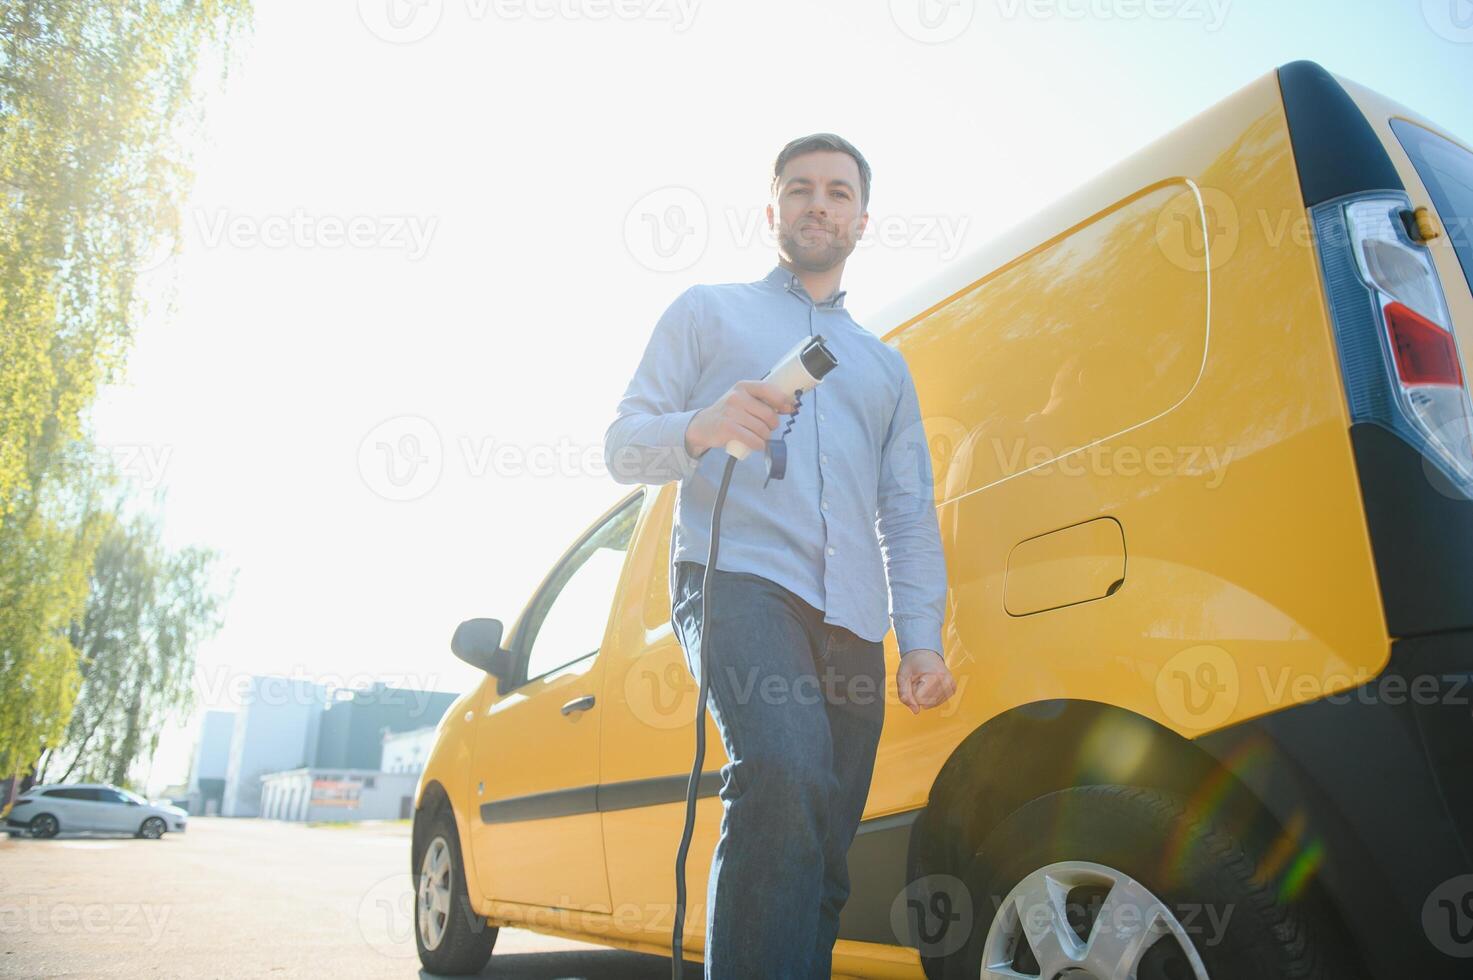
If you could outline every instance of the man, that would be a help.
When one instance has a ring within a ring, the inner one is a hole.
[[[712,860],[707,899],[705,962],[707,978],[828,978],[840,911],[850,893],[846,857],[867,797],[884,711],[883,637],[892,621],[901,655],[897,676],[898,697],[913,713],[941,704],[956,688],[939,650],[947,579],[932,491],[931,465],[913,382],[903,356],[855,323],[843,306],[842,271],[867,223],[871,170],[856,148],[834,134],[817,134],[789,142],[776,159],[767,219],[779,242],[779,263],[758,282],[690,286],[661,316],[605,436],[605,461],[618,483],[680,483],[671,552],[671,620],[697,682],[702,633],[711,669],[709,707],[730,761],[723,769],[721,833]],[[797,342],[821,334],[838,364],[802,401],[760,379]],[[702,622],[702,589],[714,500],[732,439],[754,450],[735,468],[723,511],[717,568],[712,572],[710,622]],[[767,441],[784,421],[787,473],[765,484]]]

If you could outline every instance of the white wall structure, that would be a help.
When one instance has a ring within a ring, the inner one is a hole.
[[[261,777],[260,814],[262,818],[289,821],[342,821],[403,819],[412,815],[412,802],[418,779],[416,773],[388,773],[374,770],[297,768],[293,770],[271,773]]]

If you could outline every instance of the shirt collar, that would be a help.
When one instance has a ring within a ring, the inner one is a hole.
[[[796,274],[779,263],[765,277],[765,281],[777,287],[790,290],[813,302],[802,282]],[[839,289],[825,302],[814,302],[814,306],[822,308],[843,308],[847,290]]]

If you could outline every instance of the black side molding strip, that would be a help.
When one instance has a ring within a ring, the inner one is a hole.
[[[480,810],[482,823],[501,823],[575,815],[596,811],[597,786],[589,785],[562,790],[528,795],[482,804]]]
[[[690,777],[678,775],[578,787],[544,793],[532,794],[482,804],[479,810],[483,823],[503,823],[609,811],[685,801]],[[702,773],[698,788],[698,798],[716,796],[721,783],[720,770],[713,770]]]
[[[1342,86],[1319,63],[1303,60],[1282,65],[1277,71],[1305,205],[1309,207],[1346,194],[1375,190],[1404,190],[1403,183],[1375,130]]]
[[[862,820],[848,852],[847,865],[851,882],[850,896],[840,913],[838,938],[887,945],[918,946],[914,936],[897,936],[890,916],[896,897],[907,889],[909,868],[908,859],[913,828],[924,808]],[[913,924],[916,917],[907,912],[907,921]]]
[[[659,777],[602,784],[597,787],[597,809],[604,812],[669,803],[684,802],[687,796],[689,781],[688,773],[675,776]],[[717,795],[721,784],[720,770],[703,772],[697,787],[698,799]]]

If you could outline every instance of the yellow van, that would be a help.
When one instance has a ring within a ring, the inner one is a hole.
[[[1473,964],[1473,416],[1459,347],[1473,344],[1473,151],[1423,118],[1308,61],[1267,73],[924,285],[870,325],[908,358],[925,418],[950,581],[943,649],[959,692],[932,712],[889,711],[864,819],[849,856],[852,886],[834,959],[836,974],[862,977],[1221,978],[1468,976]],[[447,713],[417,792],[412,851],[418,949],[430,973],[479,971],[504,925],[669,956],[675,867],[692,748],[695,688],[670,625],[668,561],[675,483],[631,492],[573,543],[506,634],[495,619],[463,622],[452,648],[488,675]],[[720,740],[713,724],[692,849],[685,948],[698,956],[703,941],[705,877],[719,825]],[[897,652],[887,637],[892,702]]]

